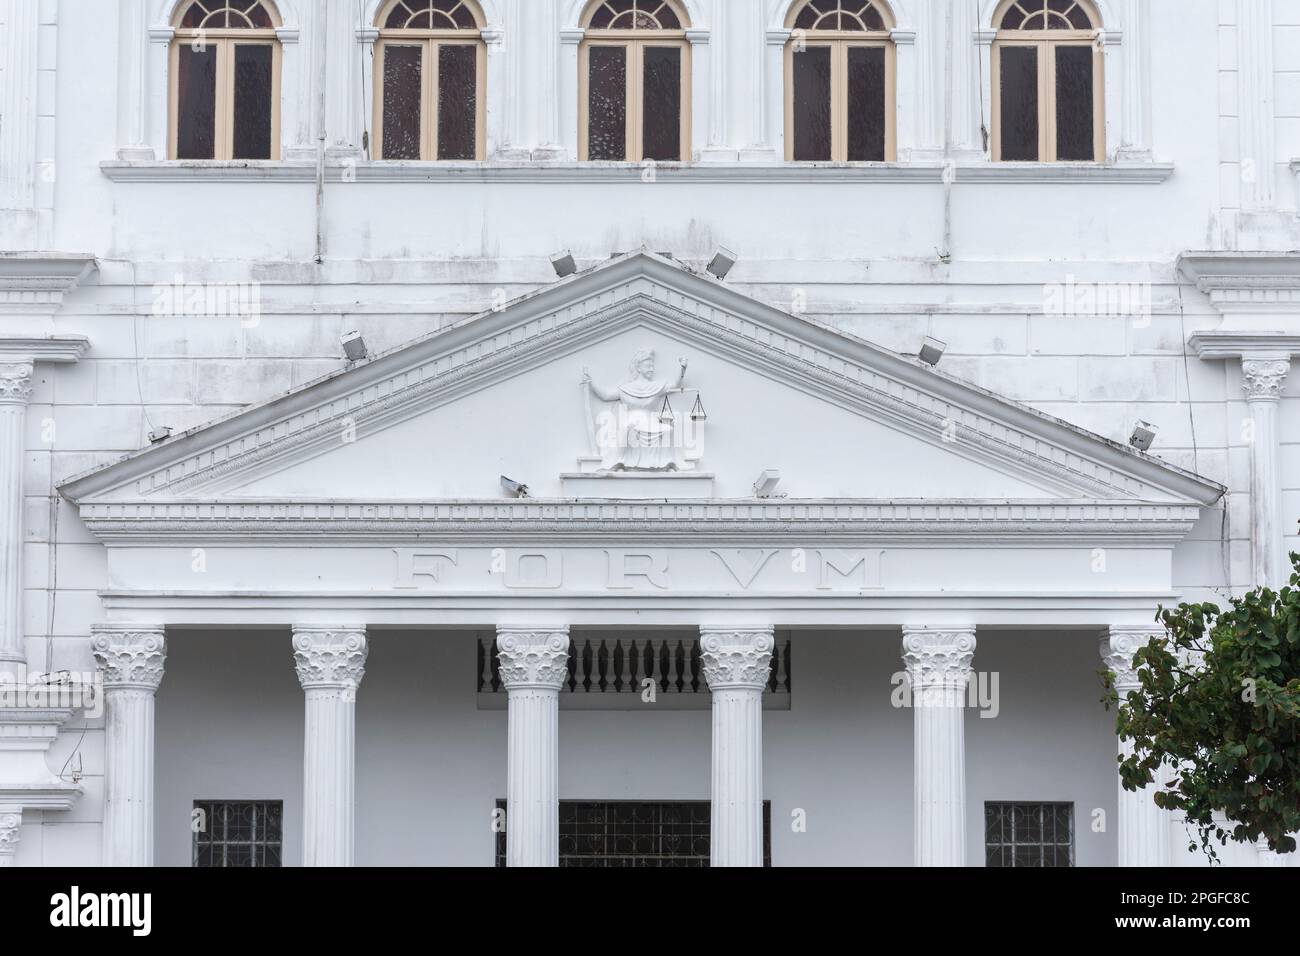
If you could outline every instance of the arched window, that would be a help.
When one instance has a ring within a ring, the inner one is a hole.
[[[895,120],[894,97],[895,53],[889,30],[894,26],[893,16],[882,0],[800,0],[791,10],[786,22],[793,32],[786,48],[786,159],[794,161],[892,161],[895,157]]]
[[[1086,0],[1011,0],[998,11],[997,33],[993,49],[993,159],[1007,161],[1101,161],[1104,157],[1102,54],[1099,39],[1101,22],[1095,7]]]
[[[281,48],[275,30],[281,23],[272,5],[264,0],[191,0],[179,6],[173,22],[175,34],[170,53],[170,156],[177,160],[278,159],[279,137]]]
[[[486,46],[480,35],[485,23],[481,10],[468,0],[394,0],[381,9],[377,23],[381,32],[376,46],[375,119],[378,158],[393,160],[482,160],[485,154],[485,90]]]
[[[690,51],[684,30],[690,25],[684,10],[675,0],[593,0],[582,21],[586,31],[580,54],[580,159],[615,161],[684,161],[690,159]]]

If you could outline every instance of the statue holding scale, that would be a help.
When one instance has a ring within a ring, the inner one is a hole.
[[[698,454],[684,416],[672,410],[669,396],[698,390],[685,387],[687,359],[679,359],[680,371],[675,383],[655,378],[656,362],[653,349],[640,349],[634,355],[629,368],[630,380],[611,389],[605,389],[595,383],[587,369],[583,370],[582,384],[586,400],[590,439],[601,471],[686,471],[694,469]],[[692,424],[702,423],[705,416],[698,396],[689,418]],[[592,396],[611,405],[593,415],[591,404]]]

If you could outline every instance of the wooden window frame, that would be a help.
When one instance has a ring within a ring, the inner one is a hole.
[[[801,40],[788,40],[785,49],[785,160],[794,163],[794,131],[795,115],[794,92],[794,61],[796,41],[806,49],[828,47],[831,51],[831,158],[820,162],[848,163],[848,50],[854,47],[875,47],[885,49],[885,145],[883,162],[897,162],[896,124],[897,120],[896,97],[896,46],[887,33],[855,31],[808,31]]]
[[[1086,31],[1041,30],[1027,31],[1008,30],[999,32],[993,44],[991,60],[992,116],[991,157],[994,162],[1002,162],[1001,153],[1002,96],[1001,87],[1001,51],[1008,47],[1038,49],[1038,163],[1081,162],[1103,163],[1105,158],[1105,101],[1104,54],[1099,41],[1100,30]],[[1058,122],[1056,92],[1056,48],[1087,45],[1093,51],[1093,158],[1089,160],[1057,160]]]
[[[579,161],[589,162],[589,125],[590,51],[592,47],[622,47],[626,49],[625,131],[626,137],[624,162],[643,163],[644,134],[643,123],[644,50],[649,47],[665,47],[679,49],[681,53],[680,84],[680,154],[677,160],[655,160],[659,162],[689,162],[692,155],[691,129],[692,125],[691,94],[692,50],[684,30],[589,30],[579,49]]]
[[[281,101],[283,48],[274,30],[258,29],[224,29],[189,29],[176,31],[169,54],[169,116],[168,155],[171,160],[178,160],[180,51],[183,46],[190,46],[199,40],[216,48],[214,154],[211,161],[234,161],[235,49],[239,46],[269,46],[272,50],[271,154],[268,160],[279,161],[281,149]],[[258,161],[242,158],[238,161]]]
[[[375,45],[374,64],[375,68],[373,105],[374,157],[379,160],[386,160],[384,153],[384,64],[387,48],[391,46],[421,47],[421,154],[419,162],[482,162],[486,155],[486,109],[487,49],[479,29],[446,30],[396,29],[382,31]],[[438,160],[438,52],[442,46],[474,46],[476,61],[475,154],[474,160]]]

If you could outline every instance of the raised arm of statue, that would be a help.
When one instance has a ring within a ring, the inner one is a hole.
[[[595,383],[590,374],[588,369],[584,368],[583,371],[582,382],[599,400],[608,402],[617,401],[620,397],[617,390],[607,391],[603,389]]]

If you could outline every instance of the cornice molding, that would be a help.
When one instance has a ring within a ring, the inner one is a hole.
[[[42,362],[64,364],[77,362],[89,349],[90,344],[87,336],[61,335],[39,336],[13,336],[0,334],[0,362]]]
[[[299,538],[316,543],[367,540],[540,541],[583,544],[601,536],[699,542],[753,537],[804,542],[813,534],[820,540],[957,540],[1010,543],[1117,539],[1171,543],[1183,539],[1200,517],[1200,506],[1125,502],[986,502],[819,500],[700,500],[605,502],[530,499],[519,501],[366,502],[362,501],[137,501],[83,504],[79,512],[88,529],[102,541],[138,543],[171,540],[282,541]]]
[[[393,351],[63,483],[59,489],[73,501],[130,487],[136,496],[197,496],[224,492],[291,462],[299,463],[334,446],[344,420],[361,438],[499,379],[528,370],[649,318],[706,350],[781,382],[907,432],[916,438],[1013,474],[1058,497],[1156,501],[1168,494],[1207,505],[1219,499],[1225,489],[1185,471],[822,324],[787,314],[650,253],[633,253],[432,334]]]
[[[96,258],[89,255],[39,252],[0,252],[0,313],[34,314],[51,317],[61,306],[64,298],[96,269]]]
[[[349,165],[327,164],[327,182],[399,183],[563,183],[567,184],[640,183],[645,172],[641,163],[595,162],[557,162],[531,163],[494,160],[482,162],[432,162],[372,160]],[[939,163],[871,163],[717,162],[656,163],[656,181],[715,184],[792,183],[882,183],[915,182],[942,184],[945,166]],[[102,174],[112,182],[137,183],[292,182],[315,184],[316,164],[299,161],[191,161],[113,160],[100,163]],[[1173,164],[1149,162],[1106,163],[965,163],[956,165],[956,182],[1004,184],[1158,184],[1174,174]]]
[[[1235,358],[1276,359],[1289,359],[1293,356],[1300,356],[1300,332],[1295,333],[1234,330],[1210,330],[1195,333],[1189,337],[1189,344],[1200,358],[1210,360]],[[1296,310],[1300,314],[1300,304]]]

